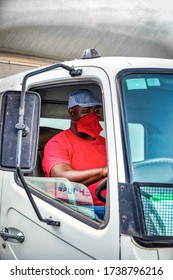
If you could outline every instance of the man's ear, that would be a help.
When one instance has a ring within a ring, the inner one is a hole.
[[[68,113],[70,117],[70,119],[73,119],[74,117],[74,109],[73,108],[69,108],[68,111]]]

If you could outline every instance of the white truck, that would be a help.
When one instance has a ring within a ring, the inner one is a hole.
[[[81,59],[55,64],[2,79],[0,83],[1,100],[0,145],[0,260],[15,259],[24,260],[28,259],[79,260],[156,260],[173,259],[173,60],[150,58],[114,57],[100,57],[94,49],[86,51]],[[45,177],[42,169],[41,162],[45,143],[54,135],[69,127],[70,121],[67,112],[68,95],[74,90],[83,88],[90,89],[102,98],[103,112],[101,123],[106,142],[108,165],[108,176],[98,188],[96,194],[101,201],[106,201],[104,220],[99,219],[95,213],[92,197],[86,186],[60,178],[53,178]],[[102,193],[103,189],[107,189],[105,198]]]

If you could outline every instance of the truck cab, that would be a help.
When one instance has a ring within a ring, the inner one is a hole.
[[[115,260],[160,260],[173,258],[173,124],[173,61],[164,59],[121,57],[100,57],[96,51],[88,52],[82,58],[41,68],[9,77],[0,80],[1,119],[0,184],[0,259],[4,260],[9,259],[47,259]],[[42,167],[42,161],[45,145],[49,139],[69,127],[70,123],[67,108],[69,94],[73,91],[82,88],[88,89],[95,92],[102,101],[103,107],[101,119],[102,133],[106,140],[108,176],[99,186],[96,195],[101,201],[105,201],[105,211],[104,218],[100,219],[95,212],[93,199],[89,190],[85,185],[62,178],[45,177]],[[106,188],[106,197],[102,194]]]

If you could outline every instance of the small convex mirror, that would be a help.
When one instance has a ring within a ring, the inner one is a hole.
[[[16,170],[17,145],[21,145],[20,167],[22,171],[29,172],[33,170],[35,165],[38,137],[39,126],[40,108],[40,98],[38,94],[34,92],[26,92],[25,101],[24,124],[24,128],[22,131],[22,136],[21,143],[17,142],[18,136],[19,110],[20,106],[21,92],[17,91],[7,91],[0,94],[0,107],[1,111],[0,120],[0,170]]]

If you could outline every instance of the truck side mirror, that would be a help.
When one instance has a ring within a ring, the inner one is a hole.
[[[21,92],[17,91],[7,91],[0,94],[1,111],[0,120],[0,169],[3,170],[10,170],[8,171],[16,170],[16,166],[18,153],[18,146],[20,146],[21,155],[20,156],[20,169],[25,172],[29,172],[33,170],[35,166],[37,146],[39,130],[40,104],[40,98],[38,94],[34,92],[26,92],[25,101],[24,123],[21,129],[18,127],[19,119],[20,106]],[[18,132],[22,129],[22,138],[19,144],[18,142]]]

